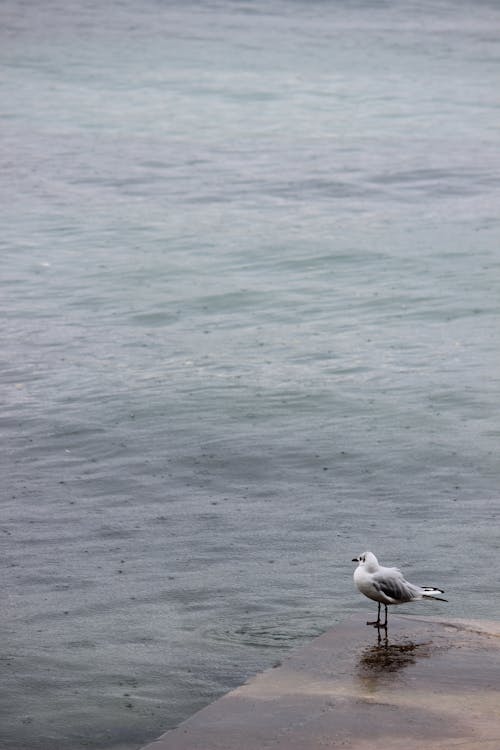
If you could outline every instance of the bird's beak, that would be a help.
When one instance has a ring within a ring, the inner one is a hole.
[[[359,562],[359,558],[353,558],[352,561],[355,562]]]

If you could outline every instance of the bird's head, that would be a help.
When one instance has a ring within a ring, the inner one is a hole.
[[[358,562],[358,566],[364,566],[370,569],[378,569],[378,561],[375,555],[370,551],[365,551],[357,557],[352,560],[354,562]]]

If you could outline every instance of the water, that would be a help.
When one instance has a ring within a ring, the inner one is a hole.
[[[2,435],[3,681],[1,747],[10,750],[135,749],[299,644],[367,605],[353,588],[351,558],[369,545],[384,563],[401,565],[411,579],[446,589],[450,604],[425,603],[418,612],[499,618],[499,575],[492,561],[499,541],[499,384],[500,156],[498,78],[500,8],[487,2],[196,2],[33,3],[7,0],[1,6],[2,113],[1,206]]]

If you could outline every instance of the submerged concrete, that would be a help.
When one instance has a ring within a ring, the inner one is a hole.
[[[475,621],[449,621],[420,617],[397,616],[390,613],[388,633],[365,625],[366,617],[357,616],[335,627],[285,659],[282,665],[254,677],[246,684],[224,696],[148,746],[144,750],[323,750],[327,748],[350,748],[354,750],[478,750],[495,750],[500,747],[500,624]]]

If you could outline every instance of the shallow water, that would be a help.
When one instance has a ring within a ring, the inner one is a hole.
[[[3,102],[0,204],[3,230],[0,310],[2,323],[2,533],[5,566],[2,653],[4,691],[1,748],[20,749],[134,748],[146,742],[296,645],[368,604],[353,590],[351,557],[368,547],[416,581],[446,589],[449,604],[427,603],[404,610],[457,616],[499,618],[498,575],[490,562],[498,541],[499,253],[498,9],[495,4],[466,2],[357,4],[285,2],[143,3],[7,3],[0,10]]]

